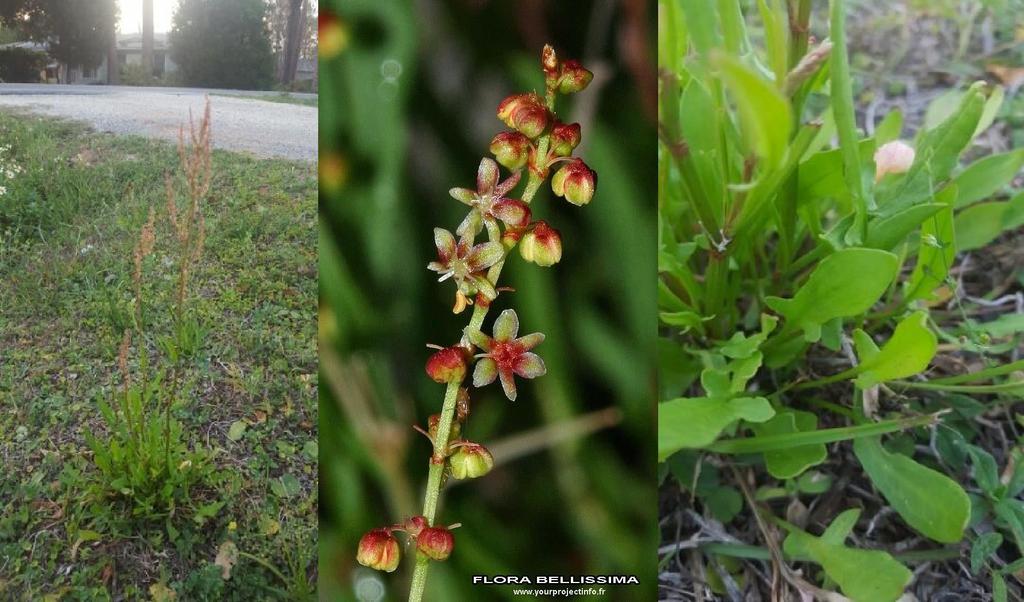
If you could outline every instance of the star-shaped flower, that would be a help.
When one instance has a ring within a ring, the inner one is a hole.
[[[514,172],[505,180],[499,183],[500,171],[497,163],[489,158],[483,158],[479,166],[475,191],[465,188],[452,188],[449,195],[473,208],[457,229],[456,233],[463,237],[468,231],[474,235],[479,232],[483,224],[500,220],[510,227],[521,227],[529,224],[531,213],[529,207],[521,200],[506,198],[505,195],[516,186],[520,178],[520,172]]]
[[[530,350],[540,344],[545,338],[542,333],[534,333],[518,338],[519,322],[514,310],[509,309],[502,312],[495,321],[493,329],[494,338],[490,337],[479,331],[470,332],[470,337],[473,343],[484,351],[479,357],[474,370],[473,383],[475,387],[481,387],[491,383],[498,377],[508,399],[514,401],[517,395],[514,379],[514,375],[530,379],[546,374],[546,368],[542,359]]]
[[[464,232],[457,244],[454,237],[449,231],[439,228],[434,228],[434,238],[438,253],[438,261],[430,262],[427,268],[440,274],[439,281],[454,278],[459,291],[469,298],[479,292],[489,299],[494,299],[497,295],[494,287],[483,271],[504,258],[505,250],[501,243],[489,242],[473,245],[473,234]]]

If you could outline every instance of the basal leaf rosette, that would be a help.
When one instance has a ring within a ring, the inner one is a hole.
[[[517,338],[519,323],[516,311],[509,309],[502,312],[495,321],[492,338],[477,330],[469,335],[473,343],[485,352],[479,355],[473,374],[473,383],[475,387],[483,387],[499,379],[507,398],[513,402],[516,398],[517,394],[514,376],[531,379],[544,375],[547,371],[543,360],[536,354],[530,351],[545,339],[543,333],[533,333]]]

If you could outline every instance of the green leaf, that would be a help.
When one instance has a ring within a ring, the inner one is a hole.
[[[976,575],[980,572],[988,558],[993,555],[1002,544],[1003,538],[1001,534],[997,532],[988,532],[978,537],[971,545],[970,560],[971,572]]]
[[[956,234],[957,252],[963,252],[981,248],[989,244],[1005,231],[1017,228],[1024,223],[1024,193],[1009,201],[987,202],[976,204],[958,213],[954,219],[954,229]]]
[[[809,468],[825,461],[827,457],[827,450],[823,442],[809,445],[792,447],[784,450],[768,451],[763,454],[768,472],[776,478],[783,479],[796,477]],[[813,413],[794,410],[790,410],[778,414],[770,420],[760,424],[753,425],[752,429],[758,437],[789,434],[799,432],[815,431],[817,427],[817,418]]]
[[[880,351],[867,333],[859,329],[854,332],[854,340],[860,362],[857,367],[859,375],[855,382],[862,388],[867,388],[879,383],[907,377],[921,372],[925,370],[937,351],[937,336],[927,327],[927,313],[920,311],[912,314],[898,324],[892,336]]]
[[[1009,152],[987,156],[974,162],[954,178],[953,182],[959,187],[960,191],[955,207],[959,209],[989,197],[1010,183],[1024,165],[1024,149],[1018,149]]]
[[[739,419],[755,422],[762,422],[769,419],[774,415],[774,411],[766,399],[758,397],[754,398],[744,397],[734,399],[710,398],[679,398],[658,404],[658,461],[663,461],[674,452],[686,448],[700,448],[712,443],[729,424]]]
[[[275,495],[281,498],[289,498],[299,494],[301,490],[301,486],[296,477],[289,473],[287,473],[271,481],[271,489]]]
[[[835,518],[822,534],[820,539],[826,543],[834,545],[843,545],[855,526],[861,514],[861,509],[853,508],[842,512]],[[791,558],[805,558],[809,557],[807,550],[802,547],[800,538],[787,537],[783,544],[784,553]]]
[[[972,470],[974,481],[984,492],[994,496],[997,494],[1001,484],[999,477],[998,465],[992,455],[982,448],[970,444],[967,449],[972,461]]]
[[[905,299],[907,303],[919,299],[928,299],[932,297],[932,292],[944,282],[955,257],[956,250],[953,220],[953,207],[959,189],[954,185],[949,185],[935,197],[935,202],[946,205],[943,209],[924,222],[921,228],[921,241],[918,251],[918,258],[911,276],[906,286]]]
[[[1003,575],[993,572],[992,577],[993,585],[992,589],[993,595],[993,602],[1007,602],[1008,598],[1007,586]]]
[[[230,425],[227,437],[234,442],[240,440],[248,426],[246,422],[242,421],[235,421]]]
[[[926,467],[903,455],[889,453],[882,445],[879,437],[854,440],[854,453],[874,484],[897,513],[914,529],[933,540],[944,543],[955,543],[961,540],[970,516],[970,502],[965,491],[954,481],[939,472]]]
[[[795,540],[791,547],[795,546],[823,568],[828,576],[838,584],[843,594],[855,602],[893,602],[901,596],[905,587],[910,583],[913,574],[886,552],[875,550],[861,550],[830,542],[823,537],[819,538],[795,529],[791,529],[786,544],[791,538]]]
[[[985,104],[983,112],[973,136],[976,137],[992,125],[1003,103],[1005,95],[1005,90],[1003,86],[995,86]]]
[[[903,120],[902,112],[898,109],[893,109],[886,115],[880,123],[876,126],[874,136],[876,144],[880,146],[888,142],[895,140],[899,138],[902,130]]]
[[[830,57],[831,83],[830,93],[832,110],[835,118],[840,148],[843,159],[843,172],[850,194],[855,212],[854,225],[846,234],[848,244],[857,244],[863,242],[866,232],[868,204],[865,196],[858,145],[853,97],[845,29],[845,0],[830,0],[830,37],[833,44]]]
[[[841,427],[779,435],[720,440],[708,446],[706,448],[717,453],[736,454],[760,453],[822,443],[826,443],[875,436],[921,426],[934,424],[935,416],[918,416],[871,423],[867,423],[849,427]]]
[[[764,28],[765,44],[767,52],[768,62],[775,77],[775,82],[778,87],[782,86],[788,70],[788,30],[784,23],[786,19],[786,14],[777,0],[772,0],[771,8],[765,0],[758,0],[757,4]]]
[[[302,450],[304,455],[310,460],[316,462],[318,459],[318,445],[317,441],[307,441],[304,445]]]
[[[715,52],[712,56],[712,64],[720,70],[721,78],[729,90],[736,105],[742,126],[741,130],[747,138],[748,147],[758,155],[768,169],[778,166],[785,156],[793,126],[789,102],[776,87],[734,57]]]
[[[865,244],[866,247],[890,251],[905,241],[908,235],[921,226],[924,221],[937,213],[947,206],[939,203],[923,203],[909,208],[887,217],[876,218],[869,223],[868,234]]]
[[[854,316],[867,311],[884,293],[895,277],[898,265],[897,257],[891,253],[875,249],[847,248],[832,254],[819,263],[806,282],[791,299],[768,297],[765,302],[772,309],[787,319],[786,331],[797,327],[803,330],[807,341],[814,342],[820,338],[821,326],[834,318]]]
[[[716,520],[725,523],[730,521],[742,510],[743,504],[743,499],[739,491],[732,487],[725,486],[714,489],[702,498],[706,506],[710,509]]]

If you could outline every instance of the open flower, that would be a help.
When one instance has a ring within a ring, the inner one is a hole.
[[[473,208],[455,232],[462,237],[470,233],[474,235],[480,231],[482,224],[499,220],[511,227],[521,227],[529,223],[531,213],[529,207],[520,200],[505,198],[505,194],[515,187],[520,178],[519,172],[515,172],[504,181],[499,183],[500,170],[496,161],[483,157],[478,168],[476,191],[465,188],[452,188],[449,193],[453,198]]]
[[[449,231],[439,228],[434,228],[435,243],[438,253],[438,261],[430,262],[427,268],[440,274],[439,282],[453,277],[460,292],[466,296],[473,296],[479,292],[488,299],[494,299],[497,295],[495,288],[483,271],[503,259],[505,252],[504,247],[499,242],[490,242],[473,245],[473,234],[464,232],[458,243]]]
[[[485,335],[479,331],[470,332],[470,337],[473,343],[484,351],[474,368],[473,383],[476,387],[486,386],[499,377],[507,399],[515,401],[517,393],[513,375],[529,379],[535,378],[546,373],[546,368],[542,359],[536,354],[529,351],[545,340],[543,333],[534,333],[518,338],[519,322],[514,310],[509,309],[502,312],[494,323],[493,338]]]

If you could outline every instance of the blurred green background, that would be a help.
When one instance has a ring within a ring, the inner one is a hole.
[[[523,332],[543,331],[548,338],[537,350],[549,366],[547,376],[521,383],[518,401],[507,402],[497,385],[472,390],[472,412],[463,435],[490,447],[498,465],[487,477],[449,486],[438,515],[441,523],[461,522],[451,560],[432,564],[427,589],[428,600],[483,600],[512,598],[512,587],[471,586],[471,574],[637,574],[643,585],[616,589],[609,600],[654,599],[657,536],[654,446],[655,282],[649,275],[656,258],[655,19],[654,1],[430,1],[330,0],[321,5],[320,194],[321,389],[320,488],[320,599],[348,600],[380,590],[393,600],[405,598],[413,563],[407,557],[392,575],[368,571],[354,562],[358,539],[365,531],[420,512],[431,444],[410,426],[439,411],[444,389],[425,375],[426,343],[454,344],[470,314],[452,315],[452,283],[437,284],[425,264],[435,258],[432,227],[456,228],[466,209],[446,194],[452,186],[473,187],[477,166],[494,134],[505,129],[495,116],[496,105],[508,94],[544,88],[538,55],[547,41],[565,58],[577,58],[596,75],[591,87],[557,106],[562,121],[582,123],[583,141],[577,152],[600,176],[592,204],[579,209],[553,196],[547,183],[533,203],[534,219],[544,219],[563,233],[563,261],[549,269],[527,264],[515,253],[502,274],[502,284],[516,289],[500,296],[484,327],[486,333],[498,312],[512,306],[519,314]]]

